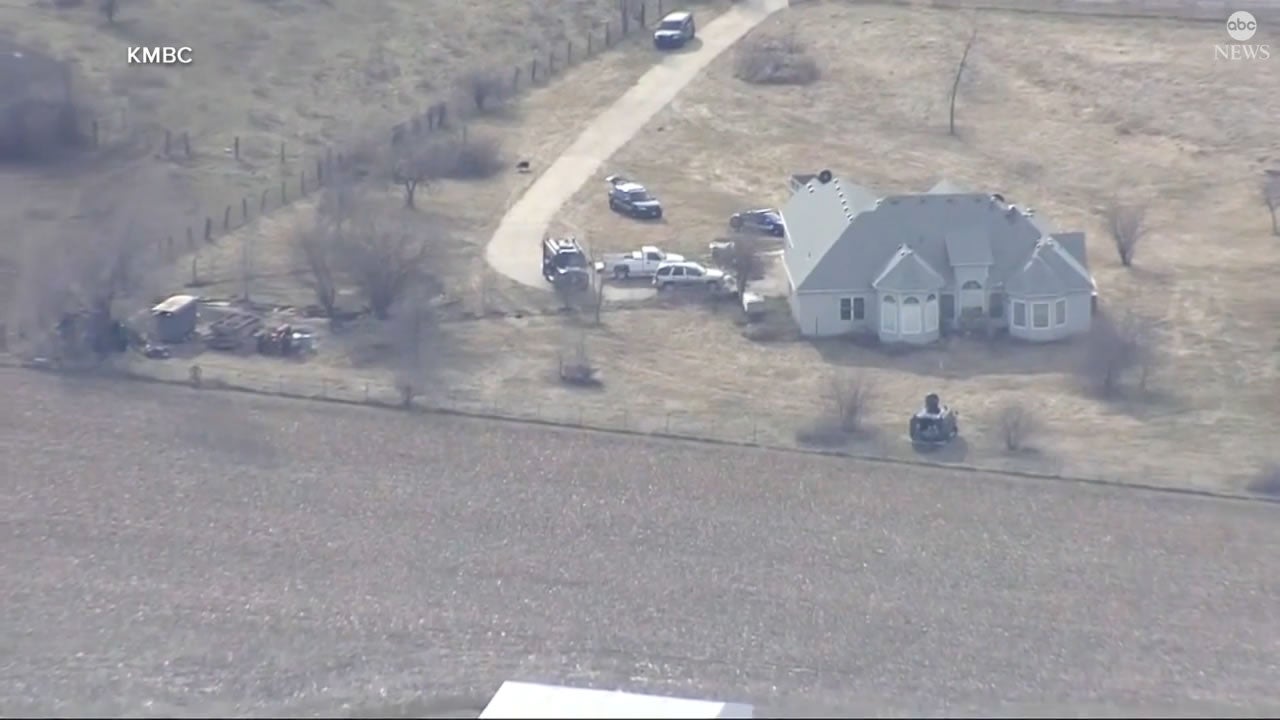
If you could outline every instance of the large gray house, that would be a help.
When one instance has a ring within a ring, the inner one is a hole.
[[[1053,341],[1090,329],[1096,286],[1088,267],[1083,232],[1055,233],[1030,209],[1008,204],[1001,196],[967,192],[944,181],[925,193],[881,196],[865,188],[842,181],[825,172],[816,176],[792,176],[792,196],[782,209],[787,241],[783,256],[790,287],[789,304],[803,335],[828,336],[875,331],[883,343],[927,343],[936,340],[943,329],[975,323],[1007,328],[1012,336],[1031,341]]]

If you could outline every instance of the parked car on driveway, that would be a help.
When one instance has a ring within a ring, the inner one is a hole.
[[[609,191],[609,205],[611,210],[622,213],[634,218],[657,219],[662,218],[662,208],[660,202],[648,192],[644,186],[620,175],[610,175],[606,179],[610,186]]]
[[[684,46],[694,39],[697,32],[692,12],[681,11],[669,13],[662,19],[654,33],[653,38],[655,47],[659,49],[678,49]]]
[[[617,279],[625,279],[631,277],[652,277],[663,263],[680,262],[686,260],[683,256],[666,252],[655,246],[644,246],[639,250],[626,253],[614,254],[605,254],[602,258],[604,272],[611,274]]]
[[[781,214],[778,210],[770,208],[764,208],[734,213],[729,220],[730,227],[734,230],[772,235],[776,237],[782,237],[785,233],[785,228]]]
[[[659,291],[674,287],[706,287],[716,291],[722,287],[726,279],[725,273],[719,269],[707,268],[697,262],[685,261],[666,263],[662,264],[655,273],[653,281]]]

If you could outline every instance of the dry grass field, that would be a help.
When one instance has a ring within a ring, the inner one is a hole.
[[[1213,24],[983,14],[974,19],[980,30],[958,104],[959,138],[947,137],[947,93],[973,17],[965,13],[856,6],[834,2],[804,4],[779,15],[757,31],[793,33],[823,69],[820,81],[804,87],[751,86],[734,78],[732,54],[720,59],[607,168],[640,177],[664,200],[668,218],[659,226],[635,223],[603,211],[595,182],[581,193],[562,221],[584,232],[598,249],[621,250],[652,241],[689,254],[704,255],[707,241],[725,232],[726,214],[745,205],[782,203],[787,175],[827,167],[885,192],[924,189],[942,176],[973,189],[1003,192],[1067,229],[1087,230],[1091,263],[1108,308],[1136,308],[1159,329],[1163,361],[1147,397],[1109,405],[1081,394],[1072,373],[1078,348],[964,344],[894,358],[844,342],[760,346],[746,341],[723,319],[700,313],[645,311],[612,316],[596,345],[619,398],[676,398],[690,410],[724,414],[813,412],[830,372],[871,367],[880,393],[875,414],[893,436],[926,392],[939,391],[963,411],[971,441],[985,444],[993,407],[1019,397],[1048,421],[1039,459],[1056,467],[1108,467],[1126,475],[1162,472],[1208,486],[1253,472],[1270,448],[1266,430],[1280,386],[1280,300],[1272,290],[1280,249],[1259,196],[1263,168],[1280,166],[1280,143],[1272,120],[1280,110],[1280,75],[1266,62],[1215,62],[1212,48],[1226,33]],[[1152,230],[1131,271],[1121,267],[1103,229],[1102,208],[1116,196],[1148,203]]]
[[[1213,47],[1223,33],[1211,24],[1053,17],[863,6],[810,2],[780,14],[759,31],[792,35],[818,62],[822,78],[806,87],[750,86],[734,78],[734,52],[720,59],[605,168],[637,176],[663,198],[668,217],[661,225],[631,222],[604,210],[599,182],[588,183],[558,223],[585,236],[596,253],[654,242],[695,256],[724,231],[727,213],[748,205],[782,203],[787,174],[827,167],[886,192],[923,189],[940,177],[1033,205],[1060,227],[1090,232],[1090,259],[1108,308],[1135,307],[1159,329],[1162,362],[1145,395],[1107,404],[1083,393],[1073,373],[1080,347],[954,342],[948,347],[895,355],[841,341],[756,343],[746,339],[730,313],[682,303],[609,308],[602,329],[554,315],[549,296],[514,287],[483,267],[478,252],[502,213],[532,177],[510,173],[485,182],[441,183],[428,189],[425,206],[450,228],[445,254],[447,319],[503,315],[444,324],[430,362],[439,379],[434,391],[507,408],[570,412],[654,430],[672,421],[686,431],[785,443],[827,408],[830,376],[866,370],[877,388],[864,449],[902,455],[901,426],[926,392],[938,391],[963,411],[966,443],[952,458],[1022,468],[1211,487],[1240,484],[1267,457],[1259,429],[1278,386],[1276,300],[1266,289],[1280,254],[1258,195],[1262,169],[1280,163],[1280,143],[1268,131],[1280,78],[1260,64],[1214,62]],[[473,124],[473,132],[499,135],[510,153],[541,167],[571,142],[579,127],[611,102],[646,68],[653,53],[638,45],[602,56],[522,99],[510,114]],[[243,243],[252,249],[254,299],[293,305],[308,303],[287,238],[312,212],[304,201],[206,249],[201,255],[202,295],[237,296]],[[283,364],[266,359],[207,358],[209,369],[298,379],[343,373],[357,381],[385,382],[382,333],[364,327],[329,345],[314,365]],[[1102,227],[1102,207],[1117,196],[1148,204],[1153,231],[1129,271],[1119,266]],[[1047,422],[1033,453],[1003,458],[993,425],[994,409],[1010,399],[1024,402]],[[565,389],[556,378],[557,359],[583,339],[604,377],[603,387],[590,391]],[[981,28],[958,105],[959,138],[946,135],[946,94],[971,21]],[[171,283],[178,286],[190,271],[186,265],[174,268]],[[387,187],[388,208],[399,201]]]
[[[15,41],[74,62],[79,92],[94,105],[105,143],[127,143],[132,156],[143,164],[162,164],[175,198],[157,199],[155,210],[180,235],[183,227],[261,193],[284,179],[294,184],[325,149],[371,134],[381,138],[390,127],[440,100],[457,99],[461,78],[476,68],[512,68],[555,50],[562,64],[567,41],[582,55],[590,31],[598,51],[608,20],[617,32],[617,4],[611,0],[495,0],[474,6],[437,1],[381,0],[373,3],[344,0],[238,0],[215,4],[150,0],[121,1],[117,20],[109,25],[94,2],[0,2],[0,25]],[[0,169],[0,223],[33,242],[58,234],[78,195],[102,166],[42,171],[23,168]],[[128,66],[127,46],[190,45],[194,63],[183,67]],[[146,157],[162,143],[163,129],[189,134],[194,157],[171,161]],[[0,247],[0,269],[12,277],[12,240]],[[239,161],[229,151],[236,136],[242,141]]]
[[[502,214],[537,175],[515,173],[516,158],[529,162],[535,173],[552,162],[572,142],[587,121],[606,108],[652,65],[653,51],[642,43],[629,43],[565,71],[551,86],[534,89],[499,115],[472,119],[468,125],[469,136],[495,138],[501,143],[512,170],[482,181],[441,181],[421,190],[419,200],[421,211],[444,224],[447,241],[432,261],[449,297],[460,302],[460,310],[473,313],[519,309],[530,297],[487,269],[480,254]],[[202,295],[209,297],[234,297],[243,294],[242,260],[246,242],[250,253],[251,297],[257,302],[279,305],[313,304],[315,298],[300,280],[303,264],[292,246],[294,233],[313,222],[314,198],[298,201],[199,250],[198,269]],[[390,212],[403,205],[402,189],[387,182],[375,188],[373,200]],[[173,269],[169,285],[178,286],[191,280],[190,261],[184,261]]]

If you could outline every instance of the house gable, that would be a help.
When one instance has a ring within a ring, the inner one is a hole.
[[[907,246],[901,246],[899,250],[892,256],[882,271],[871,284],[877,291],[890,292],[937,291],[946,285],[945,279]]]
[[[877,201],[870,190],[836,180],[824,185],[813,180],[792,196],[783,212],[790,238],[784,259],[797,292],[869,291],[900,248],[905,246],[949,286],[953,266],[989,266],[989,286],[995,287],[1022,270],[1040,241],[1048,235],[1046,222],[987,193],[946,193],[955,186],[941,183],[925,194],[887,196]],[[1063,256],[1048,257],[1051,273],[1080,278],[1081,272],[1066,272],[1056,266],[1072,262],[1088,276],[1083,233],[1062,233],[1054,247],[1062,249]]]
[[[1074,292],[1091,291],[1093,286],[1092,279],[1087,270],[1054,239],[1046,238],[1038,242],[1027,261],[1005,281],[1005,287],[1010,294],[1025,297],[1040,297],[1059,296]]]
[[[796,192],[781,210],[787,234],[787,246],[784,251],[784,257],[793,286],[797,291],[848,289],[848,276],[834,271],[828,259],[829,252],[847,233],[848,227],[865,208],[874,205],[875,197],[869,190],[834,179],[829,184],[812,181]],[[814,278],[815,273],[827,274],[835,285],[830,285],[827,280]]]

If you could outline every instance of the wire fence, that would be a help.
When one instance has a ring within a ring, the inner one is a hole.
[[[205,390],[229,390],[282,397],[540,423],[549,425],[728,444],[812,452],[899,465],[941,467],[968,472],[1009,474],[1027,477],[1111,485],[1116,484],[1230,497],[1254,497],[1222,490],[1226,484],[1187,473],[1173,463],[1151,464],[1138,455],[1125,460],[1124,467],[1089,457],[1057,458],[1052,455],[1003,453],[998,432],[967,420],[960,440],[932,451],[915,448],[906,437],[905,417],[901,428],[869,425],[856,441],[834,430],[817,407],[812,415],[743,412],[711,415],[668,410],[642,401],[619,404],[600,398],[542,400],[514,397],[499,399],[455,391],[430,392],[415,397],[407,406],[398,387],[385,377],[319,377],[306,372],[295,375],[258,374],[220,366],[215,363],[187,364],[177,360],[165,362],[146,361],[126,364],[122,372],[134,379],[184,385]]]
[[[142,131],[125,108],[117,108],[85,119],[85,132],[95,146],[104,148],[128,142],[140,143],[164,158],[180,161],[222,162],[234,167],[247,158],[278,164],[280,179],[263,187],[261,191],[205,210],[204,217],[168,236],[155,238],[156,250],[170,261],[247,225],[262,216],[288,206],[325,186],[335,173],[350,166],[349,148],[328,148],[315,155],[289,147],[284,141],[270,148],[251,147],[250,140],[239,135],[218,137],[213,147],[200,145],[211,138],[194,136],[189,131],[162,129],[139,140]],[[487,69],[483,74],[486,82],[497,83],[491,90],[492,96],[510,97],[545,84],[572,67],[618,46],[621,42],[653,26],[675,0],[619,0],[618,17],[588,31],[579,38],[548,43],[548,49],[524,63]],[[460,131],[465,140],[465,121],[474,108],[460,107],[443,100],[431,104],[387,130],[383,140],[392,146],[443,130]]]

